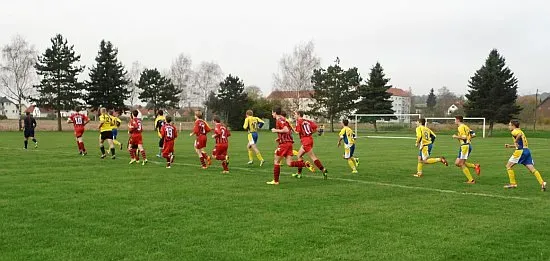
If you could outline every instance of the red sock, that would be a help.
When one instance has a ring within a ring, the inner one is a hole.
[[[200,159],[201,164],[204,168],[206,166],[205,159],[205,157],[203,156],[201,156]]]
[[[85,145],[84,147],[84,142],[80,142],[81,150],[84,152],[86,152]]]
[[[131,159],[135,159],[134,150],[130,148],[129,150],[128,148],[128,150],[130,154]]]
[[[314,161],[315,166],[316,165],[319,170],[323,171],[324,169],[324,167],[320,161],[320,159],[319,161],[318,159]]]
[[[300,174],[302,173],[303,167],[298,167],[297,173]],[[303,159],[301,158],[300,157],[299,161],[303,162]]]
[[[81,145],[79,141],[77,141],[77,145],[80,152],[82,152],[82,150]]]
[[[133,149],[134,156],[137,161],[139,161],[139,154],[138,154],[136,149]]]
[[[275,182],[279,182],[280,170],[280,165],[274,165],[274,180]]]
[[[224,170],[225,171],[229,171],[227,162],[225,160],[223,161],[222,162],[222,166]]]
[[[146,154],[144,149],[140,151],[143,159],[146,160]]]
[[[296,167],[300,168],[305,167],[305,165],[304,161],[298,160],[300,161],[295,161],[291,162],[291,166],[290,164],[291,167]]]

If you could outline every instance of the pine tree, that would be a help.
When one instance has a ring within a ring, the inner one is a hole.
[[[209,98],[208,108],[212,109],[213,112],[219,114],[224,121],[228,123],[229,127],[234,130],[238,130],[242,129],[242,118],[249,104],[248,96],[244,91],[244,82],[236,76],[230,74],[219,85],[218,93],[215,95],[215,99]]]
[[[469,93],[465,95],[468,101],[465,105],[465,113],[470,117],[485,117],[489,123],[489,134],[491,136],[494,123],[507,123],[522,110],[516,103],[517,95],[518,81],[511,70],[506,66],[505,59],[495,48],[490,53],[483,66],[474,74],[469,81]]]
[[[371,70],[366,85],[361,85],[359,88],[359,95],[360,99],[356,105],[358,114],[394,114],[392,107],[391,95],[387,90],[393,86],[387,85],[390,79],[386,78],[382,66],[377,62],[376,64]],[[373,123],[376,131],[377,131],[376,119],[385,119],[396,118],[394,117],[366,117],[365,121]]]
[[[320,116],[324,117],[330,120],[331,126],[331,131],[334,131],[334,120],[352,110],[354,102],[357,97],[357,88],[362,80],[357,68],[351,68],[345,71],[339,66],[339,59],[337,59],[334,65],[330,66],[326,69],[315,69],[312,79],[314,93],[312,97],[315,101],[311,109],[308,114]]]
[[[157,69],[146,69],[141,74],[138,87],[142,90],[139,97],[142,101],[148,104],[149,109],[153,109],[155,111],[159,109],[172,109],[178,107],[179,99],[178,93],[182,92],[171,83],[171,80],[161,75]]]
[[[432,115],[433,116],[434,109],[437,103],[436,96],[434,92],[434,89],[432,88],[429,93],[427,98],[426,105],[428,110]]]
[[[35,66],[38,75],[42,77],[40,84],[35,86],[39,97],[30,99],[39,106],[44,106],[52,108],[57,112],[58,124],[58,130],[62,132],[61,121],[61,110],[65,110],[74,109],[75,106],[80,105],[84,87],[82,83],[77,80],[78,74],[82,72],[85,67],[74,64],[80,61],[80,55],[76,55],[74,49],[73,45],[69,46],[66,39],[60,34],[51,39],[52,46],[46,49],[43,55],[39,56],[37,64]]]
[[[87,94],[85,98],[87,105],[93,108],[105,107],[112,109],[125,109],[124,102],[129,96],[129,90],[127,89],[128,81],[126,75],[127,73],[123,65],[117,60],[118,49],[113,47],[112,43],[108,41],[102,40],[100,44],[100,49],[96,58],[95,57],[96,65],[92,67],[89,74],[90,80],[88,81],[86,86]]]

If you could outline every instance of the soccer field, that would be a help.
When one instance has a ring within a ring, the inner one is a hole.
[[[296,170],[283,166],[280,186],[265,185],[272,177],[275,134],[260,132],[259,147],[268,163],[262,167],[247,165],[246,133],[234,132],[230,140],[230,174],[224,176],[219,161],[203,171],[192,146],[194,140],[183,131],[176,143],[176,160],[172,169],[166,169],[164,159],[156,158],[158,140],[152,132],[143,134],[149,165],[129,165],[128,151],[117,150],[117,160],[100,159],[96,132],[87,132],[84,136],[89,155],[82,157],[78,153],[72,132],[52,133],[38,131],[39,149],[23,150],[23,133],[5,132],[0,134],[0,260],[550,260],[550,192],[543,193],[534,177],[522,166],[515,167],[519,187],[514,190],[504,190],[502,186],[509,181],[504,166],[513,150],[504,149],[503,143],[511,143],[511,138],[475,138],[471,158],[481,164],[482,172],[475,185],[463,184],[465,178],[460,169],[452,165],[458,150],[457,142],[445,135],[438,135],[432,156],[444,155],[452,163],[448,168],[440,164],[424,166],[424,178],[415,178],[417,150],[412,139],[359,139],[355,155],[360,158],[359,174],[351,174],[347,162],[341,159],[343,149],[336,147],[337,135],[331,133],[315,138],[315,151],[329,171],[329,180],[323,180],[319,172],[307,173],[301,180],[289,176]],[[550,140],[546,138],[529,138],[529,144],[541,175],[550,181]],[[123,142],[127,137],[124,132],[119,138]],[[209,154],[213,144],[209,138]]]

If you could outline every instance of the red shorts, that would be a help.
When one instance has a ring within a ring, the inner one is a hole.
[[[216,144],[214,149],[212,153],[214,157],[215,156],[225,156],[227,155],[228,145],[227,143],[224,143],[220,144]]]
[[[162,153],[164,157],[166,157],[171,154],[169,153],[174,153],[174,146],[175,142],[173,141],[165,141],[163,145]]]
[[[302,146],[304,150],[306,153],[310,152],[313,148],[313,138],[309,137],[301,139]]]
[[[195,148],[198,149],[202,149],[206,147],[207,139],[206,135],[201,135],[197,137],[195,143]]]
[[[84,132],[85,132],[85,129],[83,128],[75,128],[74,131],[75,137],[78,138],[82,137]]]
[[[143,143],[142,139],[142,135],[140,134],[133,134],[130,136],[129,143],[129,144],[134,145],[142,145]]]
[[[276,156],[282,157],[293,156],[293,143],[287,142],[288,143],[279,144],[275,152],[276,154]]]

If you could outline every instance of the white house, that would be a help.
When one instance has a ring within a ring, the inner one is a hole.
[[[389,98],[392,102],[392,110],[393,108],[395,114],[410,114],[411,101],[411,97],[410,93],[404,90],[397,88],[391,88],[386,91],[393,95]],[[409,116],[399,116],[397,120],[398,121],[403,122],[403,121],[407,122],[411,121]]]
[[[0,115],[6,116],[9,119],[19,119],[21,114],[20,114],[16,104],[11,101],[5,97],[0,97]]]
[[[266,99],[273,100],[280,100],[288,104],[293,107],[297,106],[299,108],[292,108],[298,110],[307,111],[311,109],[311,107],[314,103],[312,96],[315,92],[313,90],[299,91],[284,91],[274,90]]]

